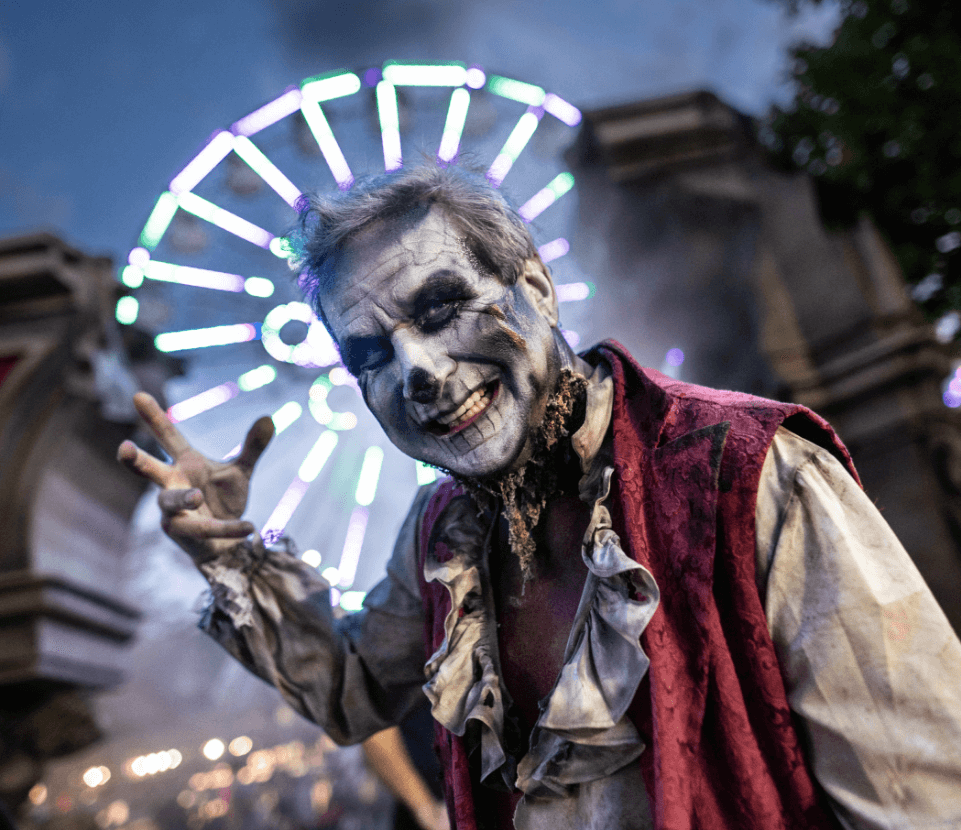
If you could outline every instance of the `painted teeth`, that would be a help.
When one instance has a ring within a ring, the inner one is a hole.
[[[446,416],[438,416],[437,421],[450,428],[456,427],[483,411],[491,403],[491,397],[485,389],[479,389],[470,395],[466,401],[454,412]]]

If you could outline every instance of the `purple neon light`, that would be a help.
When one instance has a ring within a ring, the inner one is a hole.
[[[290,90],[279,97],[240,119],[231,126],[231,130],[234,134],[248,137],[273,124],[291,114],[300,108],[302,94],[299,88]]]
[[[128,253],[128,263],[136,267],[144,268],[150,260],[150,253],[145,247],[135,247]]]
[[[469,88],[476,89],[482,88],[486,82],[486,74],[480,66],[473,65],[467,69],[466,78],[466,84]]]
[[[245,280],[242,276],[226,273],[152,260],[143,267],[144,275],[149,279],[197,287],[234,292],[240,292],[244,290]]]
[[[190,191],[227,156],[233,147],[233,135],[226,131],[219,131],[212,138],[206,146],[186,165],[184,169],[171,180],[169,188],[172,193],[179,195]]]
[[[339,189],[346,190],[353,184],[354,178],[319,103],[304,99],[301,104],[301,110],[316,141],[338,185]]]
[[[543,109],[553,115],[567,125],[572,127],[577,125],[581,122],[582,116],[580,110],[551,92],[546,94],[543,104]]]
[[[264,525],[261,534],[266,544],[273,544],[281,537],[290,519],[309,487],[309,483],[296,476],[286,490]]]
[[[591,296],[591,286],[583,282],[571,283],[556,285],[555,289],[558,302],[583,301]]]
[[[570,251],[570,245],[567,239],[563,238],[558,238],[550,242],[546,243],[538,248],[538,252],[543,262],[548,263],[564,256]]]
[[[672,348],[666,353],[666,357],[665,359],[668,365],[675,367],[682,365],[685,359],[684,352],[679,348]]]
[[[233,382],[226,382],[184,400],[170,407],[167,411],[167,415],[172,423],[179,423],[218,406],[234,398],[240,392],[237,384]]]
[[[367,507],[356,506],[352,512],[350,518],[340,561],[337,567],[339,574],[338,586],[343,587],[348,587],[353,584],[359,560],[369,516]]]
[[[378,66],[365,71],[363,77],[364,84],[369,87],[374,87],[383,79],[382,71]]]
[[[572,349],[576,349],[579,344],[581,339],[579,334],[577,332],[570,330],[562,330],[562,335]]]

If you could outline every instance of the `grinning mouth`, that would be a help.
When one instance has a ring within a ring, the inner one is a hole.
[[[429,433],[438,436],[449,436],[462,430],[472,423],[486,411],[497,397],[499,393],[499,381],[495,381],[475,391],[455,410],[447,415],[439,416],[427,424],[426,429]]]

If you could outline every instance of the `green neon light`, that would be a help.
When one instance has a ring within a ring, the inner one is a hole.
[[[399,116],[394,86],[387,82],[383,81],[377,84],[376,93],[380,123],[382,132],[399,130]]]
[[[418,460],[415,462],[417,485],[421,486],[432,483],[438,476],[437,470]]]
[[[500,153],[510,158],[513,163],[526,146],[539,124],[539,118],[533,113],[528,112],[521,117],[505,143]]]
[[[358,505],[365,507],[370,505],[374,499],[381,471],[384,454],[382,449],[377,446],[372,446],[366,451],[355,494],[355,499]]]
[[[269,251],[279,258],[284,259],[289,259],[294,253],[286,237],[275,237],[269,244]]]
[[[388,61],[383,67],[383,79],[389,83],[396,85],[409,86],[444,86],[453,87],[465,85],[467,78],[467,71],[464,64],[456,62],[430,65],[410,64]]]
[[[266,298],[273,295],[275,288],[274,284],[271,280],[260,277],[249,277],[244,282],[244,290],[252,296]]]
[[[139,303],[137,299],[131,296],[125,296],[118,299],[115,312],[116,320],[123,325],[129,325],[135,322],[139,313]]]
[[[545,91],[540,87],[500,76],[493,75],[488,78],[487,89],[494,94],[532,106],[541,106],[545,98]]]
[[[302,405],[294,401],[289,401],[282,406],[271,416],[274,424],[276,434],[280,434],[300,418],[303,411]]]
[[[338,442],[338,437],[336,433],[327,429],[319,438],[302,463],[298,471],[298,477],[303,481],[308,483],[315,480],[332,453]]]
[[[574,186],[574,176],[569,172],[564,172],[555,177],[545,188],[554,194],[555,199],[558,199],[569,191]]]
[[[263,365],[241,375],[238,379],[237,384],[241,391],[251,391],[264,386],[275,380],[277,373],[275,367],[268,365]]]
[[[144,280],[144,272],[142,268],[132,265],[128,265],[121,270],[121,280],[123,284],[132,289],[140,288]]]
[[[177,197],[173,193],[166,191],[159,198],[144,227],[139,240],[140,244],[149,250],[153,250],[161,240],[175,214],[178,207]]]
[[[301,82],[301,92],[305,99],[317,102],[325,101],[354,94],[361,88],[361,80],[356,74],[340,70],[308,78]]]

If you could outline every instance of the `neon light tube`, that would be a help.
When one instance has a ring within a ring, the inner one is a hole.
[[[552,93],[547,93],[544,98],[543,106],[546,111],[567,125],[572,127],[578,125],[582,119],[582,115],[580,110],[558,96]]]
[[[385,171],[389,172],[399,169],[403,166],[399,128],[399,115],[395,89],[393,85],[385,81],[381,81],[376,88],[376,94],[385,164]]]
[[[139,239],[140,245],[149,250],[153,250],[162,238],[174,216],[178,207],[177,197],[169,191],[165,191],[159,198],[144,227]]]
[[[159,351],[167,352],[232,344],[251,341],[259,337],[258,325],[252,324],[235,324],[191,330],[158,334],[155,338],[155,346]]]
[[[555,288],[558,302],[563,302],[580,301],[588,299],[594,295],[594,287],[592,283],[584,282],[575,282],[566,284],[556,285]]]
[[[540,118],[538,114],[531,112],[527,112],[519,119],[500,152],[492,164],[487,174],[487,178],[495,188],[500,185],[537,128]]]
[[[340,189],[345,190],[353,184],[353,176],[326,118],[318,102],[304,100],[301,105],[301,110],[308,125]]]
[[[466,85],[472,89],[480,89],[486,84],[486,75],[483,70],[483,69],[478,66],[472,66],[467,69],[465,81]]]
[[[276,379],[277,375],[276,369],[269,364],[265,364],[242,374],[238,379],[237,384],[240,390],[245,392],[254,390],[262,387],[272,382]]]
[[[544,188],[532,197],[518,209],[518,213],[525,222],[530,222],[572,188],[574,183],[574,178],[571,173],[566,172],[558,175]]]
[[[338,443],[338,434],[330,430],[325,430],[305,457],[298,471],[298,477],[308,483],[313,482],[321,471]]]
[[[234,140],[233,149],[250,168],[256,173],[279,195],[292,207],[296,207],[297,202],[301,195],[301,191],[275,166],[249,138],[242,136],[237,136]]]
[[[190,191],[223,160],[233,147],[233,135],[227,131],[221,131],[214,135],[207,145],[171,181],[169,189],[173,194],[180,195]]]
[[[282,536],[283,532],[293,513],[307,491],[309,484],[296,476],[284,493],[265,523],[261,533],[263,539],[266,544],[273,544]]]
[[[150,252],[146,249],[142,247],[135,247],[128,253],[128,263],[133,266],[138,267],[144,267],[150,260]]]
[[[136,320],[139,313],[139,302],[135,297],[129,296],[119,297],[116,305],[115,314],[116,319],[120,324],[127,325],[133,324]]]
[[[121,272],[121,280],[123,284],[130,288],[135,289],[140,287],[144,280],[144,272],[142,268],[132,265],[128,265],[123,268]]]
[[[567,254],[570,249],[569,241],[564,238],[558,238],[539,247],[538,252],[542,260],[545,264],[560,258]]]
[[[461,88],[453,91],[437,157],[439,162],[448,163],[452,161],[457,154],[470,102],[470,93],[465,89]]]
[[[156,260],[150,260],[143,269],[144,276],[152,280],[168,282],[184,285],[233,292],[239,292],[243,290],[245,282],[243,277],[237,275],[163,262]]]
[[[302,95],[300,89],[291,89],[276,99],[243,117],[232,125],[231,130],[235,135],[250,136],[286,117],[300,108]]]
[[[181,208],[261,248],[268,249],[274,235],[254,224],[190,192],[183,192],[177,198]]]
[[[240,390],[237,384],[232,382],[226,382],[184,400],[168,408],[167,415],[173,424],[179,423],[218,406],[236,397]]]
[[[577,332],[570,330],[562,330],[561,332],[563,337],[572,349],[576,349],[580,342],[580,336]]]
[[[299,419],[303,411],[302,405],[294,401],[289,401],[282,406],[271,416],[275,429],[275,434],[280,434]]]
[[[384,455],[383,450],[377,446],[372,446],[366,451],[355,494],[357,504],[365,507],[370,505],[375,497]]]
[[[353,73],[339,71],[333,74],[306,79],[301,85],[301,91],[304,100],[320,102],[351,95],[357,92],[361,87],[360,77]]]
[[[420,461],[415,461],[417,486],[422,486],[431,483],[437,479],[439,473],[435,469],[427,465]]]
[[[243,287],[244,291],[252,296],[263,298],[269,297],[273,295],[275,289],[273,281],[260,277],[251,277],[244,280]]]
[[[365,507],[359,506],[354,508],[350,517],[346,536],[339,564],[337,568],[339,577],[337,585],[343,588],[351,586],[355,578],[369,515]]]
[[[545,93],[543,89],[537,86],[496,75],[491,75],[487,82],[487,89],[493,94],[532,106],[541,106],[545,99]]]
[[[462,64],[431,65],[416,65],[388,62],[383,68],[383,80],[393,85],[416,86],[441,86],[458,87],[464,85],[467,79],[467,70]]]

